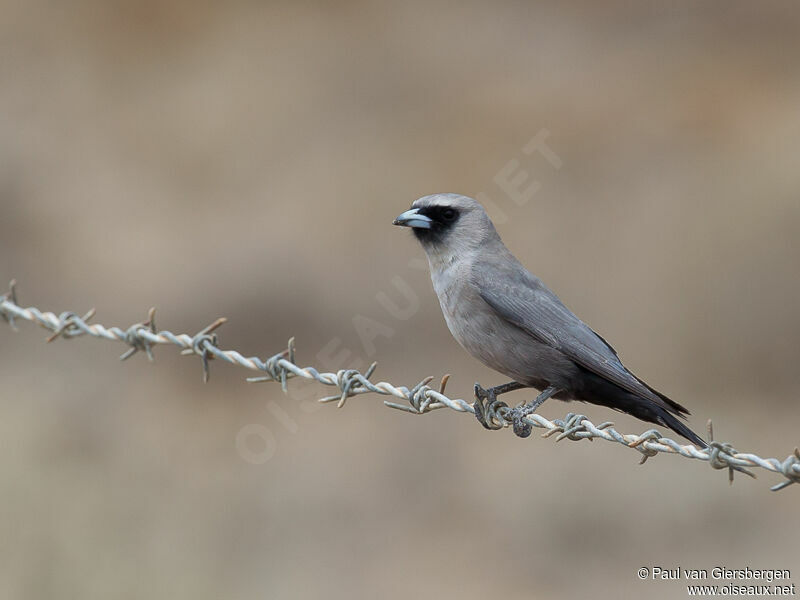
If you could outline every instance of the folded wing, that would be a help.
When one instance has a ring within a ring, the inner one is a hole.
[[[649,387],[635,376],[623,365],[614,349],[601,337],[569,310],[554,293],[550,290],[536,277],[520,266],[501,282],[494,279],[476,278],[475,282],[478,287],[481,298],[504,319],[522,329],[541,342],[559,350],[580,366],[610,381],[633,394],[650,400],[671,412],[684,413],[685,409]],[[476,273],[492,273],[492,269],[479,269]]]

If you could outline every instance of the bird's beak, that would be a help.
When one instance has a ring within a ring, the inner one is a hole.
[[[393,221],[393,225],[404,226],[414,228],[427,229],[431,229],[432,225],[432,220],[424,214],[419,213],[419,209],[413,208],[401,214]]]

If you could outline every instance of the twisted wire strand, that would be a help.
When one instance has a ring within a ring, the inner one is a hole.
[[[16,285],[12,280],[9,292],[0,297],[0,315],[15,331],[17,318],[35,323],[52,332],[46,341],[51,342],[59,337],[70,339],[86,335],[125,343],[130,347],[119,357],[123,361],[141,350],[153,361],[153,345],[170,344],[180,347],[183,354],[200,356],[202,362],[204,382],[209,378],[209,360],[217,359],[266,374],[246,379],[250,382],[280,382],[284,393],[288,390],[288,379],[298,377],[337,388],[338,393],[319,399],[324,403],[336,402],[338,407],[344,406],[348,398],[370,393],[397,398],[403,402],[384,400],[385,406],[415,414],[424,414],[445,408],[462,413],[476,413],[473,405],[465,400],[450,398],[444,394],[448,376],[444,377],[437,389],[429,386],[434,377],[427,377],[412,387],[396,386],[388,382],[370,382],[378,363],[374,363],[363,373],[353,369],[343,369],[336,372],[321,372],[313,367],[300,367],[295,361],[294,338],[290,339],[286,349],[264,360],[257,357],[247,357],[234,350],[224,350],[219,347],[215,330],[227,321],[222,317],[193,335],[175,334],[167,330],[157,330],[155,323],[155,309],[150,309],[147,320],[132,325],[125,329],[88,323],[95,314],[94,308],[82,316],[72,312],[55,313],[42,311],[35,307],[23,308],[17,304]],[[531,426],[545,430],[542,437],[555,436],[556,442],[565,439],[574,441],[599,439],[620,444],[638,451],[641,455],[640,464],[660,453],[673,454],[707,462],[714,470],[727,470],[732,484],[735,471],[756,478],[751,469],[760,468],[782,475],[785,479],[771,488],[774,492],[800,482],[800,452],[797,448],[783,461],[776,458],[762,458],[755,454],[739,452],[731,444],[714,440],[713,430],[709,421],[709,448],[702,449],[664,437],[654,428],[639,434],[620,434],[609,421],[596,425],[580,414],[569,413],[562,419],[550,420],[534,412],[525,419]],[[495,428],[509,427],[508,407],[501,402],[485,408],[487,421]]]

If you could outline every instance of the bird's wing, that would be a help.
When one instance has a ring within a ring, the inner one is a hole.
[[[559,350],[579,365],[630,392],[663,405],[663,399],[626,369],[611,346],[565,306],[557,296],[538,279],[519,265],[519,269],[513,269],[511,275],[500,281],[496,278],[477,277],[474,282],[478,287],[481,298],[504,319],[524,330],[541,342]],[[484,274],[492,270],[480,270]]]

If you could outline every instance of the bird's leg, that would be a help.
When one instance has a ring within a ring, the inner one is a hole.
[[[476,400],[473,406],[477,420],[487,429],[495,430],[502,428],[502,425],[495,425],[490,417],[487,420],[487,414],[495,411],[501,406],[508,406],[504,402],[497,401],[497,396],[512,391],[518,390],[528,386],[512,380],[511,382],[490,388],[488,390],[483,388],[479,383],[475,383],[474,389]]]
[[[554,386],[549,386],[538,395],[532,402],[516,407],[507,413],[512,419],[513,430],[516,435],[523,438],[527,437],[531,434],[532,426],[523,420],[525,417],[533,412],[549,398],[562,391],[558,388]]]

